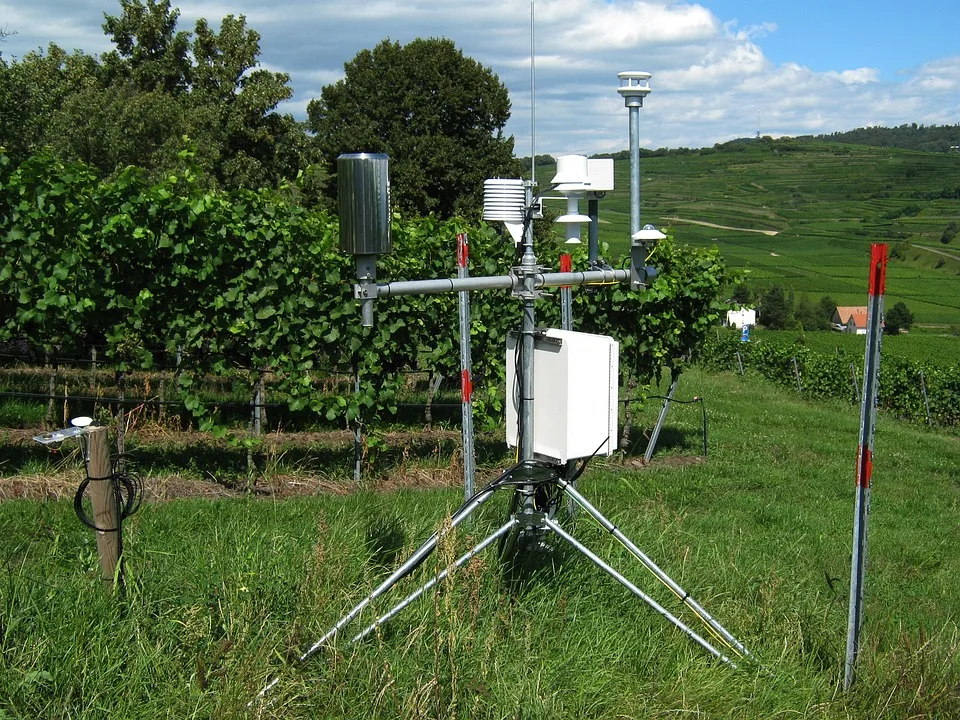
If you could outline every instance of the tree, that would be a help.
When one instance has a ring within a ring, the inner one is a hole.
[[[898,334],[901,330],[909,330],[913,323],[914,319],[913,313],[909,309],[903,301],[896,303],[890,311],[884,314],[884,331],[889,334]]]
[[[229,188],[276,186],[282,179],[293,179],[305,162],[306,140],[303,128],[290,116],[275,112],[279,103],[292,97],[288,75],[259,68],[259,34],[247,27],[245,18],[230,15],[222,19],[218,33],[203,18],[197,22],[194,33],[176,29],[180,11],[171,8],[169,0],[121,0],[119,16],[105,15],[104,30],[116,47],[99,58],[78,52],[69,55],[53,44],[46,53],[28,53],[21,62],[0,63],[0,144],[5,145],[12,161],[19,162],[48,146],[64,161],[80,161],[95,167],[102,177],[114,177],[131,164],[145,169],[150,179],[159,180],[182,169],[180,151],[191,146],[182,139],[186,136],[193,141],[192,163],[202,185]]]
[[[823,330],[828,328],[827,322],[822,317],[817,308],[808,297],[806,293],[801,293],[794,312],[796,322],[800,324],[804,330]]]
[[[960,228],[957,221],[954,220],[949,222],[943,231],[940,238],[940,242],[944,244],[949,244],[956,236]]]
[[[837,302],[831,297],[826,295],[821,297],[817,304],[817,313],[823,329],[828,329],[831,325],[833,321],[833,317],[837,308]]]
[[[747,283],[741,281],[734,289],[731,299],[733,302],[740,306],[748,305],[752,302],[753,294]]]
[[[308,104],[308,127],[316,133],[317,151],[331,180],[325,191],[330,200],[336,199],[336,158],[346,152],[383,152],[391,156],[391,188],[393,204],[402,212],[418,215],[436,214],[440,217],[471,214],[480,208],[483,182],[488,177],[518,176],[521,171],[513,157],[513,138],[503,136],[503,129],[510,115],[510,103],[506,87],[490,69],[463,55],[449,39],[417,39],[404,46],[386,39],[372,50],[363,50],[345,65],[345,78],[321,90],[321,97]]]
[[[759,318],[767,329],[777,330],[786,329],[790,326],[793,313],[793,309],[783,288],[778,285],[773,285],[759,296]]]

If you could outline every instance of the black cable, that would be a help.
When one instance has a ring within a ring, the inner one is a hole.
[[[699,403],[701,407],[702,423],[702,440],[703,456],[707,457],[708,439],[707,414],[706,413],[704,398],[701,396],[695,396],[690,400],[680,400],[666,396],[654,395],[647,395],[646,397],[655,399],[668,400],[673,403],[684,404],[694,404]],[[619,402],[624,403],[633,402],[633,400],[628,398]]]
[[[99,532],[114,532],[121,533],[123,520],[137,512],[142,505],[144,493],[144,485],[139,475],[127,469],[117,470],[117,463],[122,460],[127,462],[130,457],[121,454],[112,465],[110,475],[102,477],[94,477],[86,476],[79,486],[74,498],[74,510],[79,520],[85,525]],[[99,527],[88,515],[83,505],[83,498],[87,488],[91,482],[107,482],[111,482],[118,513],[118,526],[114,528]]]

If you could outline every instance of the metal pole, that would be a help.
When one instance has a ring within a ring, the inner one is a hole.
[[[639,106],[629,106],[630,164],[630,181],[631,197],[630,230],[631,237],[641,230],[640,217],[640,140],[639,117]]]
[[[932,425],[928,397],[923,370],[919,370],[920,378],[920,385],[922,393],[925,409],[926,418],[928,425]]]
[[[656,448],[658,438],[666,419],[670,405],[679,381],[679,372],[672,382],[665,398],[657,420],[646,449],[644,459],[644,463],[649,463]]]
[[[802,388],[799,369],[796,357],[794,356],[792,360],[794,374],[797,386],[798,393],[802,393]]]
[[[566,330],[573,330],[572,303],[572,288],[569,284],[561,287],[560,295],[561,297],[561,329]],[[572,271],[572,256],[569,254],[560,254],[560,271],[563,273],[568,273]]]
[[[537,261],[533,246],[533,226],[531,221],[524,229],[523,242],[523,250],[520,266],[517,270],[520,282],[514,293],[522,299],[521,350],[519,379],[519,403],[518,462],[533,460],[534,455],[534,347],[536,326],[535,321],[535,301],[538,295],[535,279],[538,269]],[[525,185],[525,206],[529,208],[532,204],[532,182]]]
[[[630,279],[630,271],[625,269],[596,269],[588,271],[576,271],[565,273],[539,273],[535,265],[531,268],[521,266],[515,274],[503,276],[457,278],[389,282],[373,284],[366,286],[358,284],[354,286],[358,297],[362,302],[368,299],[410,295],[425,295],[464,291],[506,289],[522,295],[528,282],[532,283],[532,290],[565,285],[601,285],[622,282]],[[533,263],[537,260],[533,255]]]
[[[354,462],[354,482],[359,484],[362,476],[362,426],[359,413],[355,419],[354,438],[354,449],[355,453]],[[360,375],[359,368],[355,369],[354,385],[355,397],[358,397],[360,392]]]
[[[744,657],[754,658],[743,644],[739,641],[716,620],[685,591],[644,553],[621,531],[569,483],[559,478],[557,482],[562,491],[575,500],[576,503],[612,535],[638,560],[675,594],[677,598],[691,610],[734,650]]]
[[[738,364],[740,375],[744,375],[744,367],[741,354],[740,354],[739,349],[736,353],[736,357]]]
[[[426,592],[449,575],[451,569],[461,567],[508,532],[518,522],[515,516],[511,515],[507,522],[498,529],[459,558],[451,565],[438,573],[414,592],[410,594],[390,610],[382,615],[352,638],[351,643],[359,641],[414,602]]]
[[[475,484],[475,458],[472,395],[472,377],[470,296],[468,291],[460,291],[459,296],[459,313],[460,335],[462,415],[462,445],[465,500],[473,496]],[[457,236],[458,279],[469,277],[469,243],[467,234],[461,233]]]
[[[856,491],[846,654],[844,680],[844,690],[848,692],[855,679],[855,669],[859,648],[859,635],[863,620],[863,583],[867,558],[867,542],[873,453],[882,335],[883,297],[885,290],[885,276],[887,261],[887,244],[873,244],[869,280],[869,297],[867,327],[867,344],[864,363],[864,387],[862,403],[859,442],[855,472],[856,476]]]
[[[590,219],[588,234],[588,264],[591,269],[597,265],[599,261],[599,201],[594,195],[588,198],[588,215]]]

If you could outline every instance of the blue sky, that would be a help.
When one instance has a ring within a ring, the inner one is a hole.
[[[647,147],[700,147],[756,133],[758,111],[761,133],[775,136],[824,133],[871,125],[960,123],[960,0],[867,1],[706,0],[696,3],[649,0],[536,0],[537,94],[537,152],[554,154],[614,151],[627,147],[627,114],[616,91],[618,70],[652,71],[652,91],[641,113],[642,144]],[[289,73],[296,97],[282,109],[303,118],[307,102],[342,75],[344,62],[387,37],[403,43],[417,37],[444,36],[499,75],[510,91],[514,110],[507,132],[515,136],[518,154],[530,153],[530,0],[229,0],[173,0],[181,12],[180,29],[190,30],[200,16],[214,24],[226,14],[246,15],[249,26],[261,33],[261,62],[269,69]],[[0,0],[0,28],[17,33],[0,45],[7,60],[54,41],[66,49],[98,53],[110,48],[101,28],[104,13],[119,14],[120,2],[105,0]]]

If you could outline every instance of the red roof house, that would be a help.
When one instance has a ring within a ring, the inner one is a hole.
[[[835,312],[832,320],[834,328],[843,332],[854,333],[859,335],[866,334],[867,330],[867,322],[868,310],[866,306],[838,306]]]

